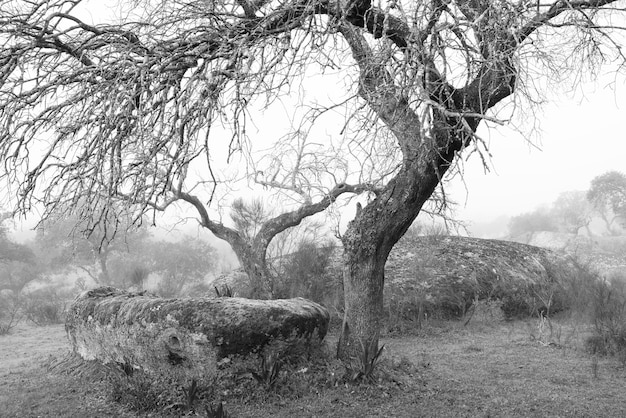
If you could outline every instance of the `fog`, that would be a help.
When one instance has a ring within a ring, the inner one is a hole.
[[[536,115],[539,129],[534,132],[526,127],[529,137],[525,137],[511,129],[499,128],[488,132],[484,129],[478,133],[488,137],[490,146],[492,170],[486,174],[479,159],[473,157],[466,163],[462,178],[454,178],[448,186],[452,198],[457,201],[456,215],[459,220],[467,222],[473,235],[492,237],[504,235],[508,218],[534,209],[542,205],[549,205],[562,192],[573,190],[587,190],[593,178],[607,171],[626,171],[626,140],[623,125],[626,108],[626,89],[623,79],[612,85],[613,76],[607,75],[592,83],[584,83],[576,93],[557,92],[550,98],[550,102],[540,107]]]

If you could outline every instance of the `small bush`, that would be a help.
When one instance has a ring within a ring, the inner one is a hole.
[[[149,373],[139,370],[135,370],[131,373],[127,372],[126,368],[122,367],[116,373],[109,373],[107,378],[108,398],[136,412],[143,413],[159,412],[163,416],[179,416],[197,411],[211,410],[214,400],[219,398],[216,388],[220,386],[217,382],[218,376],[207,379],[188,379],[183,373],[171,372],[155,372]]]
[[[163,409],[169,405],[178,401],[178,394],[170,381],[163,382],[161,376],[157,377],[140,372],[129,375],[116,375],[108,379],[110,393],[108,394],[110,399],[125,406],[134,411],[141,412],[153,411],[159,409]]]
[[[595,334],[588,337],[585,341],[585,350],[589,353],[595,355],[605,356],[609,354],[609,350],[608,350],[610,343],[605,336],[596,334]]]
[[[277,268],[280,278],[274,286],[274,297],[281,298],[302,297],[324,305],[330,309],[341,310],[343,300],[343,288],[341,272],[334,269],[331,262],[335,247],[328,243],[322,245],[306,240],[301,242],[295,252],[285,257]]]
[[[55,289],[43,289],[24,294],[24,312],[27,318],[35,324],[39,326],[64,323],[64,314],[69,296],[61,296]]]
[[[626,363],[626,278],[621,275],[616,275],[604,280],[600,279],[593,282],[590,289],[591,307],[590,312],[592,322],[594,326],[594,334],[586,340],[586,348],[591,354],[612,355],[618,357],[621,361]]]
[[[215,407],[211,404],[205,406],[205,408],[206,418],[228,418],[228,413],[222,402],[219,402]]]
[[[385,346],[377,347],[376,340],[370,340],[372,341],[365,342],[361,341],[361,349],[359,353],[350,364],[346,365],[346,377],[351,382],[362,382],[360,381],[370,382],[374,382],[374,373],[381,359],[381,356]]]
[[[22,317],[22,312],[21,307],[22,303],[19,296],[15,296],[11,291],[0,291],[0,336],[8,334],[12,328],[18,325]]]
[[[252,375],[259,383],[264,384],[267,388],[272,388],[278,380],[280,371],[282,364],[281,360],[275,355],[271,353],[268,355],[261,356],[261,363],[258,371],[251,370]]]
[[[233,355],[220,360],[216,374],[210,378],[198,378],[195,383],[181,376],[167,375],[147,375],[137,370],[129,376],[118,370],[109,381],[109,397],[141,415],[227,417],[230,404],[280,403],[296,400],[315,394],[322,396],[359,396],[359,392],[368,396],[387,396],[403,387],[419,384],[422,370],[405,358],[397,359],[388,356],[381,360],[380,349],[369,351],[374,355],[368,355],[363,370],[369,368],[369,372],[352,381],[349,367],[334,357],[334,352],[324,344],[303,344],[303,339],[294,337],[286,340],[277,340],[257,353],[244,356]],[[270,370],[269,363],[261,364],[264,357],[278,359],[281,363],[280,370],[267,374],[274,375],[272,384],[266,384],[266,380],[255,378],[254,373],[261,375],[263,368]]]
[[[385,331],[390,335],[408,335],[422,329],[424,322],[435,314],[435,310],[432,301],[427,298],[424,292],[420,289],[401,287],[388,288],[387,299],[385,306]]]
[[[501,296],[501,309],[506,319],[509,320],[526,318],[532,316],[534,311],[536,311],[536,303],[533,299],[531,294],[525,289],[521,289],[516,292],[512,292]]]
[[[302,297],[320,304],[327,308],[331,316],[330,328],[335,329],[340,325],[343,318],[343,287],[342,272],[337,263],[333,263],[333,256],[337,254],[336,247],[329,242],[318,243],[311,240],[303,240],[298,245],[296,251],[286,256],[278,258],[272,267],[275,272],[275,276],[271,285],[273,298],[285,298]],[[255,291],[249,293],[245,296],[254,298]]]
[[[231,287],[227,284],[226,284],[220,287],[219,289],[217,286],[213,286],[217,297],[234,297],[234,292]]]
[[[584,344],[587,352],[594,355],[609,355],[618,357],[622,362],[626,363],[626,275],[617,273],[605,278],[588,265],[574,261],[576,268],[573,274],[560,280],[561,285],[554,294],[555,304],[560,309],[567,310],[570,316],[575,316],[593,325],[593,334],[586,339]]]

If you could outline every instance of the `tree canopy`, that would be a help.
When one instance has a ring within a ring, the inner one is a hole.
[[[587,194],[588,199],[604,221],[608,231],[614,234],[618,233],[615,227],[615,223],[621,223],[623,228],[626,228],[626,175],[617,171],[609,171],[596,177],[592,180],[590,188]]]
[[[9,237],[8,228],[5,223],[10,218],[10,214],[6,213],[0,213],[0,264],[7,264],[11,262],[21,262],[25,263],[34,262],[34,255],[31,249],[24,245],[15,242]]]

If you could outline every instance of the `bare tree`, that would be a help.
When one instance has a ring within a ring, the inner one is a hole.
[[[253,240],[214,218],[210,206],[221,178],[213,172],[211,159],[214,154],[209,137],[212,127],[224,122],[233,131],[227,158],[240,149],[245,138],[246,104],[259,94],[268,95],[268,102],[277,97],[291,70],[284,65],[296,67],[301,57],[292,56],[288,40],[291,26],[286,8],[277,19],[268,15],[257,19],[231,13],[238,3],[214,4],[214,10],[202,10],[195,4],[176,1],[166,4],[147,1],[136,1],[136,22],[93,25],[80,19],[80,1],[60,1],[27,3],[9,1],[0,18],[0,39],[7,41],[0,57],[0,78],[4,83],[0,95],[3,127],[0,153],[13,168],[3,176],[17,184],[18,207],[25,212],[42,200],[44,219],[54,213],[78,212],[84,226],[89,232],[110,215],[109,208],[122,201],[133,208],[136,221],[150,211],[164,211],[177,203],[186,203],[195,210],[200,224],[231,245],[244,269],[253,281],[268,282],[265,258],[269,242],[280,232],[325,209],[344,193],[357,193],[369,187],[338,182],[315,193],[300,183],[307,180],[309,158],[313,156],[304,144],[298,148],[300,164],[288,172],[289,184],[277,180],[279,167],[271,167],[275,174],[268,181],[257,171],[252,177],[261,184],[295,192],[298,202],[260,226]],[[30,162],[30,148],[43,148],[42,156],[35,165]],[[32,107],[35,103],[54,102],[52,106]]]
[[[604,222],[608,232],[613,235],[617,235],[621,232],[614,227],[616,223],[622,222],[625,229],[626,227],[626,176],[622,173],[615,171],[610,171],[596,177],[592,180],[590,188],[587,194],[587,198],[591,203],[596,211]]]
[[[560,194],[552,205],[551,211],[559,226],[560,230],[569,233],[577,234],[580,229],[584,227],[589,235],[592,235],[589,225],[592,220],[592,210],[591,206],[586,198],[586,192],[582,191],[568,191]]]
[[[578,191],[567,191],[559,194],[551,206],[541,206],[532,211],[515,216],[510,219],[508,227],[510,236],[514,238],[519,239],[526,235],[528,244],[532,240],[534,233],[546,231],[551,232],[563,232],[577,234],[581,227],[585,227],[588,233],[592,235],[588,225],[592,222],[592,210],[586,198],[586,192]]]
[[[276,235],[267,246],[258,242],[259,232],[265,223],[273,218],[272,211],[262,199],[257,197],[249,200],[239,198],[234,201],[231,207],[230,216],[235,224],[235,228],[253,250],[256,250],[256,263],[263,272],[262,277],[250,277],[250,292],[249,297],[269,297],[273,298],[280,297],[283,292],[278,291],[277,287],[283,275],[281,266],[285,261],[286,256],[297,250],[302,242],[314,240],[322,235],[316,231],[324,230],[324,226],[314,222],[303,222]]]
[[[369,0],[343,1],[167,1],[135,0],[122,23],[93,24],[80,18],[81,0],[12,1],[4,2],[0,17],[0,153],[4,163],[3,179],[16,186],[17,207],[24,212],[42,203],[45,214],[59,205],[71,206],[86,197],[89,208],[105,208],[120,198],[135,208],[137,219],[151,209],[163,210],[176,202],[187,202],[197,211],[201,225],[232,244],[250,274],[259,274],[253,251],[236,231],[210,218],[208,209],[216,186],[223,183],[211,166],[217,139],[229,138],[228,159],[256,139],[248,137],[247,122],[255,110],[272,106],[314,71],[320,75],[340,68],[348,93],[304,116],[313,124],[331,111],[344,113],[348,158],[368,163],[352,173],[353,187],[338,178],[315,196],[264,224],[256,234],[260,249],[283,229],[299,223],[303,217],[324,209],[345,191],[366,194],[342,237],[344,256],[345,317],[338,355],[347,359],[366,346],[376,353],[383,304],[384,266],[388,255],[463,152],[487,156],[486,144],[476,133],[480,124],[503,123],[504,99],[537,96],[532,83],[541,75],[564,74],[567,69],[621,58],[618,20],[623,10],[612,0],[541,1],[473,0],[374,3]],[[296,91],[301,100],[315,93],[304,89]],[[380,166],[376,162],[391,157],[392,164]],[[373,173],[379,178],[374,185],[366,179]],[[91,210],[91,220],[98,221],[98,211]],[[290,141],[297,141],[297,123]],[[274,187],[273,177],[261,179]]]

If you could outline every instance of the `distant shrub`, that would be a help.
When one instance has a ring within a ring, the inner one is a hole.
[[[24,301],[23,306],[23,311],[27,319],[39,326],[63,323],[66,306],[71,297],[67,292],[61,292],[55,289],[49,288],[45,288],[26,293],[23,296]]]
[[[626,274],[617,272],[605,277],[588,264],[583,263],[578,260],[573,260],[574,268],[569,274],[559,276],[552,295],[552,312],[561,311],[567,311],[568,315],[577,317],[577,320],[592,323],[594,333],[585,340],[585,348],[590,354],[599,355],[610,355],[618,357],[622,362],[626,363]]]
[[[597,280],[598,275],[590,266],[575,259],[569,259],[567,263],[554,263],[544,260],[543,265],[546,270],[546,278],[538,282],[497,288],[492,296],[502,302],[501,308],[507,320],[533,317],[550,317],[560,312],[572,310],[584,311],[589,304],[589,284]]]
[[[11,290],[0,290],[0,336],[8,334],[12,328],[18,325],[22,317],[21,302],[20,297],[15,295]]]
[[[503,312],[506,319],[518,319],[527,317],[532,315],[533,310],[533,306],[529,304],[529,297],[523,297],[520,293],[516,295],[512,293],[502,296],[501,300],[502,302],[501,309]]]
[[[134,286],[137,290],[143,290],[145,283],[149,276],[150,272],[146,267],[139,265],[134,265],[127,273],[127,278],[126,282],[128,282],[130,286]]]
[[[276,268],[279,277],[274,284],[274,297],[282,298],[302,297],[324,305],[333,313],[341,311],[343,306],[343,293],[342,272],[333,266],[332,256],[335,251],[335,247],[329,243],[319,245],[312,241],[306,240],[300,243],[294,253],[284,257]]]
[[[387,290],[387,295],[385,307],[385,328],[388,333],[394,335],[404,335],[409,334],[413,331],[421,329],[428,317],[433,315],[434,309],[433,303],[428,299],[423,290],[413,288],[409,289],[405,287],[389,287]]]
[[[595,334],[586,338],[585,343],[585,350],[589,353],[595,355],[605,356],[609,354],[610,341],[606,337],[606,336]]]
[[[609,355],[617,356],[622,362],[626,363],[626,276],[618,274],[605,279],[600,279],[592,283],[590,291],[591,307],[590,312],[592,322],[594,326],[594,333],[586,342],[586,347],[592,354]]]

